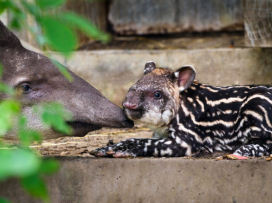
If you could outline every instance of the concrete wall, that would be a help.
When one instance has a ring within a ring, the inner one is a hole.
[[[197,159],[195,160],[183,158],[115,159],[81,158],[75,158],[72,157],[60,159],[62,166],[59,172],[55,175],[46,179],[47,181],[52,203],[137,203],[173,203],[182,202],[186,203],[191,202],[226,203],[254,203],[258,202],[267,203],[271,203],[272,173],[271,174],[272,162],[267,161],[263,158],[240,161],[226,160],[218,161],[207,159]],[[23,192],[16,180],[12,180],[4,183],[0,183],[0,196],[5,196],[14,202],[27,203],[40,202],[32,199]]]
[[[254,84],[272,84],[272,49],[251,49],[228,48],[226,49],[212,49],[190,50],[162,50],[158,51],[140,50],[120,50],[98,51],[85,51],[76,52],[72,58],[67,61],[58,57],[59,61],[93,85],[108,98],[117,104],[120,105],[129,87],[137,81],[142,76],[145,63],[150,60],[155,62],[158,66],[176,69],[184,65],[191,64],[196,68],[197,74],[196,79],[203,83],[220,86],[231,85]]]

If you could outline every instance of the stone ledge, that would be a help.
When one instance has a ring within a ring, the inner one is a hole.
[[[237,48],[226,48],[222,49],[178,50],[118,50],[86,51],[81,51],[77,52],[67,61],[59,57],[59,61],[97,88],[105,96],[118,105],[120,105],[129,87],[137,81],[142,76],[144,66],[147,61],[155,61],[158,67],[168,67],[174,70],[184,65],[191,64],[196,68],[197,72],[196,79],[203,83],[219,86],[234,85],[259,84],[272,84],[272,71],[271,67],[272,61],[272,49],[259,49],[247,48],[243,49]]]
[[[59,173],[47,179],[48,186],[52,202],[57,203],[102,203],[127,202],[131,203],[148,202],[175,202],[237,202],[241,203],[260,202],[264,203],[271,202],[272,174],[271,172],[272,162],[268,162],[263,158],[255,158],[243,161],[234,161],[228,160],[216,161],[212,159],[161,158],[123,159],[109,159],[87,158],[66,157],[64,158],[58,158],[62,165]],[[23,193],[16,180],[12,180],[0,184],[0,196],[8,197],[12,202],[26,202],[30,203],[39,201],[30,199],[27,195]]]

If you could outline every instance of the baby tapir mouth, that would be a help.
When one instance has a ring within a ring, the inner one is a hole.
[[[125,108],[125,113],[127,117],[133,120],[136,120],[141,118],[143,114],[143,110],[141,109],[129,109]]]

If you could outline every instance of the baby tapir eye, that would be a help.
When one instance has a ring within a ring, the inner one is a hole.
[[[161,93],[159,92],[155,92],[154,94],[154,98],[159,99],[162,97]]]
[[[30,84],[26,83],[23,83],[19,85],[18,88],[19,91],[25,94],[30,92],[31,91],[31,87]]]

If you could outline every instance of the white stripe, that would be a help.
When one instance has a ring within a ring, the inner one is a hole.
[[[270,122],[270,118],[269,120],[267,112],[262,106],[259,105],[259,107],[264,113],[266,122],[269,127],[272,128],[272,126]]]
[[[223,103],[227,104],[228,103],[239,102],[243,102],[245,98],[246,97],[242,98],[233,97],[226,99],[222,99],[214,101],[208,100],[207,97],[205,97],[207,104],[211,106],[215,106],[220,104]]]
[[[209,87],[201,85],[200,88],[206,89],[212,92],[218,92],[220,90],[215,90]]]
[[[234,123],[230,121],[231,122],[221,120],[217,120],[209,122],[202,121],[198,122],[195,120],[195,116],[192,114],[190,114],[192,120],[195,125],[197,125],[204,126],[204,127],[217,125],[221,124],[226,126],[227,127],[232,127]]]
[[[262,115],[259,114],[251,110],[247,110],[243,112],[244,114],[249,115],[250,115],[261,121],[263,121],[263,119]]]
[[[191,146],[187,144],[187,143],[183,141],[180,146],[187,149],[185,155],[187,156],[191,156],[192,152],[191,151]]]
[[[196,98],[196,100],[201,107],[201,112],[204,112],[205,111],[204,106],[204,104],[198,99],[200,98]]]
[[[179,127],[179,130],[181,130],[190,134],[194,136],[196,140],[200,143],[204,143],[203,142],[200,136],[193,131],[186,128],[180,123],[178,123]]]

